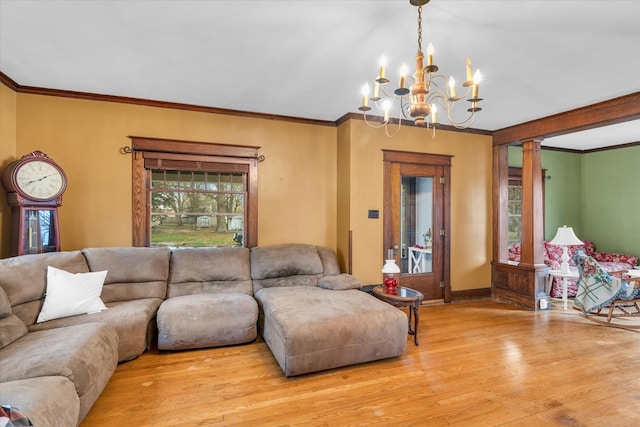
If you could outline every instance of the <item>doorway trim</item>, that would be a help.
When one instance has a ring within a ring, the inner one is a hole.
[[[440,166],[443,170],[442,182],[443,188],[443,199],[442,228],[444,232],[442,243],[442,263],[443,299],[445,303],[451,302],[450,265],[450,245],[451,223],[450,215],[451,201],[451,171],[452,155],[447,155],[391,150],[383,149],[384,181],[383,214],[383,259],[387,259],[387,251],[393,244],[393,227],[400,224],[393,224],[398,220],[387,214],[392,211],[392,204],[400,201],[386,196],[393,194],[391,175],[394,164],[404,163],[425,166]]]

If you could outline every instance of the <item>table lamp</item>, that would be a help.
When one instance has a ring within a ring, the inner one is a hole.
[[[385,287],[385,291],[389,294],[395,294],[397,289],[398,283],[397,279],[395,279],[392,275],[400,273],[400,268],[396,264],[394,259],[387,259],[381,271],[387,276],[383,282]]]
[[[567,227],[565,224],[563,227],[559,227],[555,236],[550,244],[561,246],[563,247],[563,253],[561,258],[562,262],[559,271],[564,274],[569,274],[569,265],[568,263],[569,259],[568,250],[567,246],[572,245],[583,245],[584,243],[577,238],[573,231],[572,227]]]

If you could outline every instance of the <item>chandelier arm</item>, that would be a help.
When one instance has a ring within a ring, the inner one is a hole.
[[[443,108],[446,111],[447,119],[453,127],[459,129],[463,129],[469,127],[473,122],[475,118],[475,112],[471,112],[466,119],[462,120],[456,120],[452,117],[452,113],[456,100],[451,100],[448,98],[441,92],[434,92],[429,96],[428,101],[429,103],[433,103],[437,102],[439,106]],[[469,125],[463,126],[464,125],[469,122]]]
[[[400,98],[400,108],[402,115],[405,119],[409,119],[412,118],[410,114],[410,109],[411,103],[410,101],[405,103],[405,98],[404,96]]]
[[[385,127],[388,123],[389,122],[384,122],[377,124],[374,122],[370,122],[367,118],[367,116],[366,111],[363,115],[364,120],[367,126],[368,126],[375,129],[379,129]]]
[[[428,125],[427,128],[427,133],[431,139],[434,139],[435,137],[436,128],[434,124],[433,124],[429,127]],[[432,129],[431,130],[431,131],[428,130]]]
[[[456,128],[459,129],[463,129],[469,127],[473,122],[475,118],[475,113],[470,113],[468,117],[465,120],[457,121],[452,118],[449,110],[447,110],[447,118],[451,125]],[[465,126],[463,126],[468,122],[469,122],[469,124]]]
[[[398,123],[396,129],[395,127],[395,132],[391,133],[389,131],[390,123],[391,125],[391,120],[389,120],[389,121],[385,127],[385,133],[387,137],[391,137],[392,138],[396,136],[399,132],[401,125],[401,119],[398,119]]]
[[[475,119],[475,114],[472,114],[466,121],[458,123],[452,122],[452,126],[457,129],[466,129],[472,125]],[[468,121],[468,124],[465,124],[463,127],[462,124],[467,123]]]

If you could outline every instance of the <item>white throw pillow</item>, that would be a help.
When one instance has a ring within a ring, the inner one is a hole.
[[[71,273],[52,267],[48,265],[46,295],[42,309],[38,316],[37,323],[69,316],[99,312],[107,308],[100,297],[107,271],[83,273]]]

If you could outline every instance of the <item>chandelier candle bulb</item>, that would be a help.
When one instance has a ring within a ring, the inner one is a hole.
[[[480,70],[478,69],[477,69],[473,77],[473,89],[472,96],[473,100],[478,98],[478,93],[479,85],[481,78]]]
[[[431,120],[434,125],[437,121],[437,108],[435,104],[435,103],[431,105]]]
[[[408,68],[406,64],[403,63],[401,68],[400,71],[400,81],[399,88],[404,88],[406,84],[406,76],[408,72]]]
[[[387,58],[383,55],[380,60],[380,64],[379,75],[377,82],[381,84],[388,82],[388,78],[387,80],[385,74],[385,69],[387,62]]]
[[[408,72],[408,68],[406,64],[403,63],[401,68],[400,71],[400,78],[398,87],[394,92],[394,94],[401,97],[406,95],[409,94],[410,90],[406,87],[406,76]]]
[[[379,92],[380,85],[377,82],[374,87],[374,93],[372,99],[373,101],[377,101],[380,99]]]
[[[471,62],[470,58],[467,58],[466,61],[466,67],[467,81],[472,81],[472,71]]]
[[[452,75],[449,80],[449,84],[450,90],[451,98],[455,98],[456,96],[455,80],[454,79]]]
[[[428,66],[432,66],[433,64],[433,60],[434,48],[432,44],[433,43],[429,43],[427,49],[427,53],[428,57],[427,64]]]
[[[362,90],[363,100],[362,107],[368,107],[369,86],[368,84],[368,83],[364,85]]]
[[[385,100],[382,105],[384,112],[384,121],[385,123],[389,121],[390,111],[391,105],[389,100]]]

